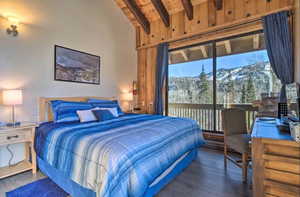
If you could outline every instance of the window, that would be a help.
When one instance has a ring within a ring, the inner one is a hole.
[[[234,105],[243,108],[247,111],[248,125],[249,126],[255,113],[252,106],[253,101],[261,98],[262,94],[274,95],[278,95],[281,88],[281,84],[272,70],[269,61],[265,48],[264,37],[263,33],[255,33],[228,39],[176,50],[170,52],[169,58],[168,99],[168,115],[195,119],[200,124],[204,131],[222,133],[221,110],[228,105]]]

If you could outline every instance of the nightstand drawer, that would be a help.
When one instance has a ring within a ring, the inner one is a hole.
[[[0,145],[10,144],[15,143],[27,142],[32,140],[32,131],[28,129],[26,130],[11,131],[3,134],[0,134]]]

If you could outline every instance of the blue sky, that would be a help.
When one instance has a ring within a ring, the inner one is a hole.
[[[260,50],[262,51],[258,51],[240,54],[228,56],[221,57],[217,58],[217,69],[224,68],[231,68],[249,65],[261,60],[266,61],[268,61],[268,58],[266,50]],[[205,59],[207,60],[202,60],[184,63],[177,64],[173,64],[169,66],[169,76],[172,77],[198,76],[202,70],[202,65],[204,65],[204,69],[206,73],[212,72],[213,67],[212,69],[213,60],[211,59]]]

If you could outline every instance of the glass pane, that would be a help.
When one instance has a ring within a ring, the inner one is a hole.
[[[261,95],[278,95],[282,85],[272,70],[265,47],[263,34],[255,34],[216,43],[217,49],[217,103],[219,108],[226,107],[236,107],[244,109],[247,115],[247,123],[249,128],[254,117],[255,109],[252,105],[252,102],[256,100],[261,99]],[[220,110],[217,117],[218,129],[221,129],[221,116]]]
[[[196,120],[204,130],[210,131],[214,131],[213,94],[213,68],[212,49],[212,45],[208,44],[170,52],[169,79],[168,102],[169,116],[186,117]]]

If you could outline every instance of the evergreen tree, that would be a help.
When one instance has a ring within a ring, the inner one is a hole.
[[[241,103],[244,103],[242,104],[247,103],[246,100],[247,102],[247,94],[245,84],[242,85],[241,94]]]
[[[247,103],[252,103],[256,98],[255,89],[252,77],[252,75],[250,75],[247,82],[246,92],[247,98],[246,96],[247,100],[246,98]]]
[[[197,82],[198,94],[198,100],[203,103],[203,102],[208,103],[209,101],[209,83],[207,77],[207,75],[204,70],[204,65],[202,65],[202,71],[199,76],[199,81]]]
[[[226,102],[232,103],[236,102],[234,100],[235,96],[234,83],[233,79],[232,78],[232,74],[230,70],[227,78],[228,78],[227,84],[226,82],[225,88],[226,94],[230,95],[229,96],[229,100]]]

